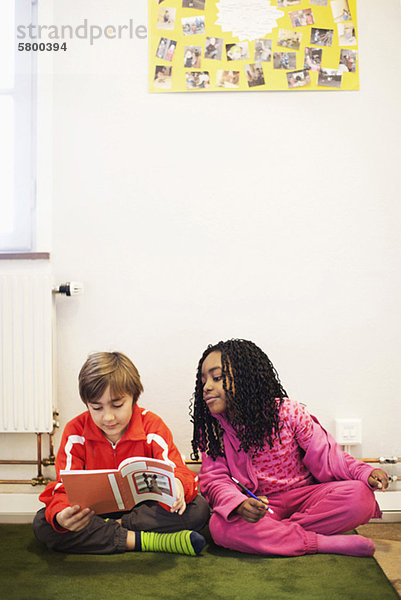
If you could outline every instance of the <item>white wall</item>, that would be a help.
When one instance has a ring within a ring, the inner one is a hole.
[[[183,454],[190,455],[191,426],[187,415],[197,362],[207,344],[232,337],[252,339],[270,355],[290,396],[303,403],[333,432],[335,417],[361,417],[363,425],[363,445],[355,449],[356,456],[400,455],[400,343],[399,226],[401,215],[399,198],[400,8],[398,0],[364,0],[358,3],[361,90],[357,92],[301,92],[148,94],[147,88],[147,44],[145,40],[103,40],[91,46],[84,40],[70,41],[68,52],[54,56],[53,155],[53,236],[52,263],[56,281],[83,280],[86,294],[75,298],[58,298],[58,402],[62,425],[83,408],[77,392],[77,373],[89,352],[118,349],[128,354],[139,368],[146,392],[140,402],[166,419]],[[85,18],[98,24],[146,23],[146,0],[59,0],[54,7],[54,22],[78,24]]]

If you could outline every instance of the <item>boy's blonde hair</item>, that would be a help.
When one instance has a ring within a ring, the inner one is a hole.
[[[133,404],[136,403],[143,389],[138,371],[135,366],[129,358],[120,352],[98,352],[90,355],[82,367],[80,371],[78,379],[79,383],[79,392],[82,400],[86,405],[90,402],[99,399],[104,393],[109,385],[110,387],[110,393],[116,398],[128,394],[133,396]]]

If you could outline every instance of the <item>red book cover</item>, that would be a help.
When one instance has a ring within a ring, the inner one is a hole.
[[[89,507],[98,514],[102,514],[120,511],[130,510],[137,504],[146,500],[155,500],[171,507],[176,498],[176,493],[173,467],[166,462],[152,458],[140,457],[131,457],[121,462],[118,469],[102,470],[62,470],[60,474],[71,506],[78,505],[82,508]]]

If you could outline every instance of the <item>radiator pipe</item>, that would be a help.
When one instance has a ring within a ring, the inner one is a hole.
[[[23,484],[36,485],[36,483],[33,483],[33,480],[0,480],[0,484]]]
[[[55,429],[59,427],[59,422],[55,419],[59,414],[56,409],[53,413],[53,428],[49,435],[49,456],[41,461],[43,466],[52,466],[55,464],[54,441]]]
[[[38,476],[30,480],[0,480],[0,484],[28,484],[33,486],[38,485],[45,485],[51,481],[50,479],[44,478],[41,472],[41,466],[38,465]],[[387,458],[383,457],[375,458],[369,458],[357,459],[367,463],[394,464],[401,462],[401,458],[395,456]],[[0,460],[0,465],[5,464],[10,464],[14,465],[19,464],[38,464],[38,461],[30,460]],[[51,455],[48,459],[43,459],[40,464],[46,466],[55,464],[52,459],[55,458]],[[202,461],[188,460],[187,459],[186,464],[191,465],[201,465]],[[50,443],[51,448],[53,451],[53,440],[54,430],[50,435],[52,439]],[[396,476],[392,476],[390,481],[394,482],[400,479]],[[39,437],[42,434],[38,434]]]
[[[29,484],[33,486],[38,485],[45,485],[52,480],[44,477],[42,471],[42,466],[49,466],[54,465],[55,462],[53,438],[57,424],[55,423],[52,431],[49,435],[49,443],[50,457],[42,459],[42,433],[37,433],[37,460],[0,460],[0,465],[37,465],[37,476],[29,480],[0,480],[0,484]]]
[[[9,465],[23,464],[36,465],[38,461],[34,460],[0,460],[0,464],[2,465],[11,464]]]
[[[364,462],[369,463],[392,464],[397,464],[395,463],[401,462],[401,458],[396,456],[392,456],[394,457],[387,457],[371,458],[367,458],[359,459]]]
[[[37,466],[38,470],[37,477],[38,479],[43,477],[42,472],[42,466],[41,462],[42,458],[41,459],[42,453],[42,445],[41,438],[42,434],[41,433],[37,433]]]
[[[389,458],[379,457],[381,458],[366,458],[356,459],[366,463],[395,464],[401,462],[401,458],[397,457],[393,457]],[[20,465],[24,464],[29,465],[36,465],[38,461],[36,460],[0,460],[0,465]],[[52,438],[50,445],[50,455],[48,458],[44,458],[40,463],[45,466],[50,466],[54,465],[54,450],[53,437],[54,433],[49,434]],[[203,461],[185,460],[186,464],[191,465],[201,465]]]
[[[54,443],[55,426],[53,429],[51,433],[49,435],[49,459],[55,460]],[[59,424],[56,425],[59,427]]]
[[[389,457],[367,458],[358,458],[357,460],[367,463],[393,464],[395,464],[399,462],[401,462],[401,457],[394,456],[393,457]],[[186,464],[193,465],[201,465],[203,461],[197,460],[185,460]]]

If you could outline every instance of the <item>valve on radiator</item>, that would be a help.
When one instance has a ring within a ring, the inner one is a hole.
[[[396,456],[392,456],[394,457],[380,457],[379,459],[379,463],[384,464],[396,464],[398,461],[398,457]]]
[[[64,294],[67,296],[79,295],[83,294],[84,289],[83,282],[72,281],[61,284],[57,287],[53,289],[53,293],[57,293]]]

